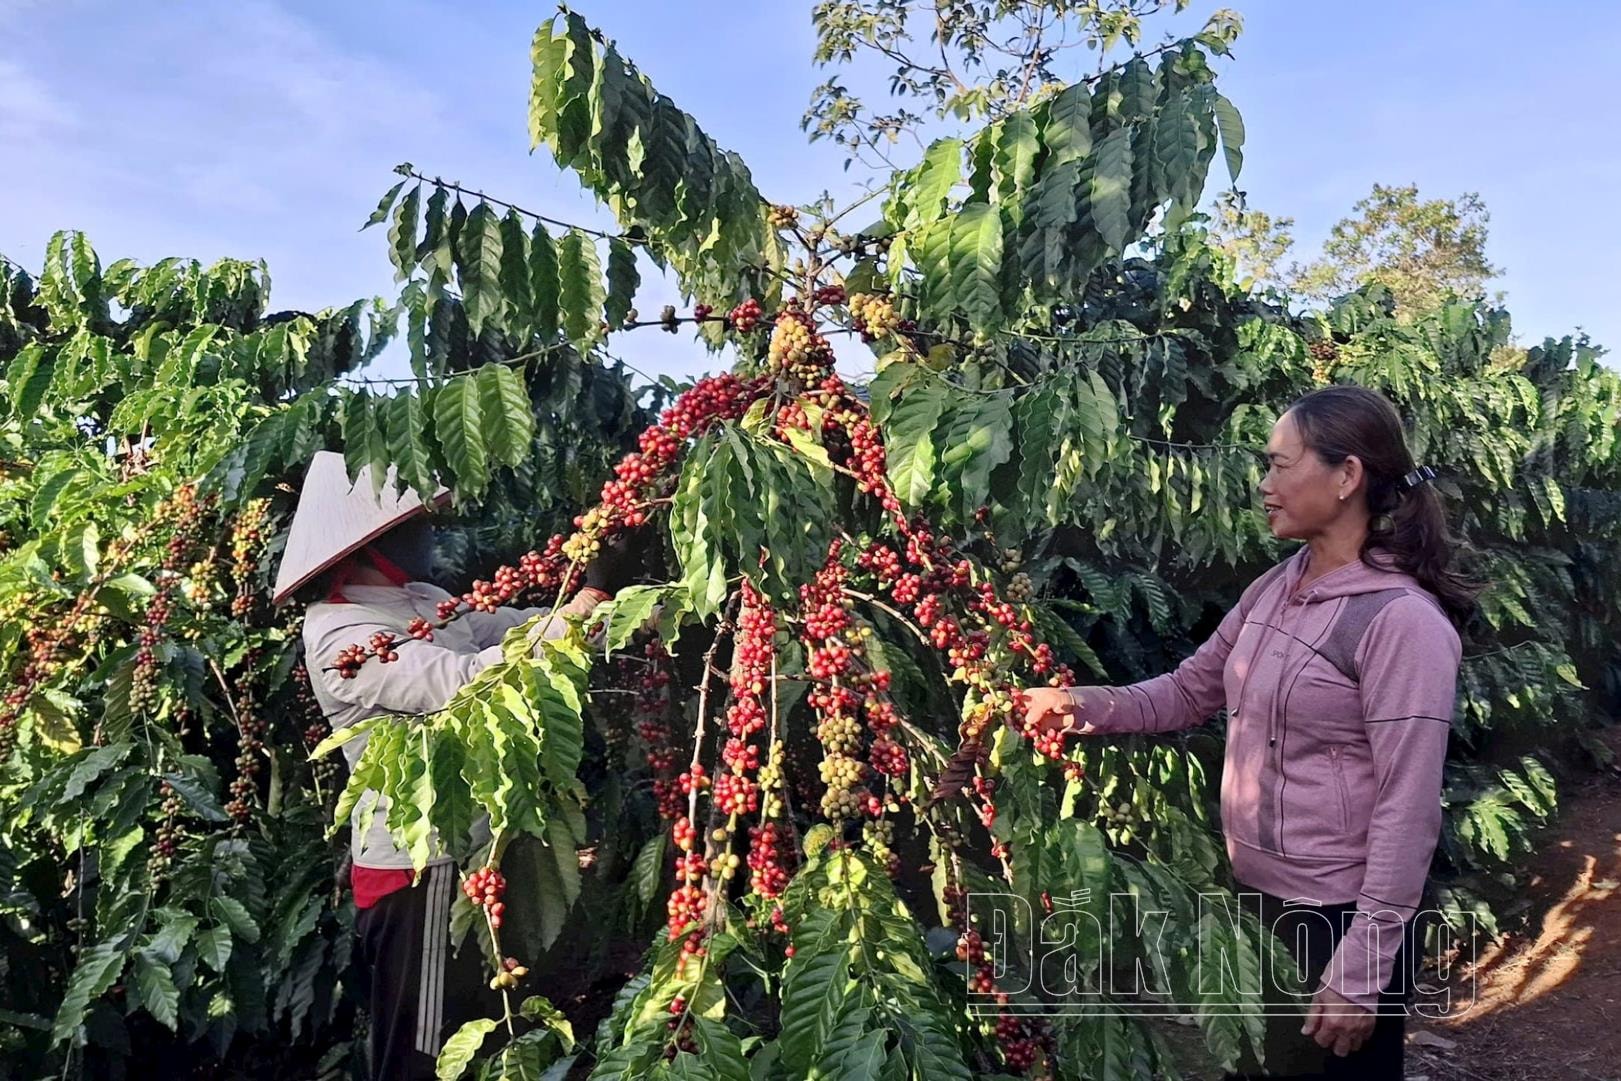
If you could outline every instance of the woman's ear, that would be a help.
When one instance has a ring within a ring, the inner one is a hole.
[[[1366,474],[1363,464],[1357,455],[1348,455],[1340,467],[1341,473],[1339,480],[1340,488],[1338,496],[1341,501],[1350,499],[1363,484]]]

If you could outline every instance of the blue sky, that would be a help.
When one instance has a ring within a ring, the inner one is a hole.
[[[85,228],[104,258],[259,256],[270,261],[276,307],[314,308],[393,290],[381,231],[356,232],[402,159],[554,216],[590,223],[603,220],[572,179],[526,149],[527,39],[550,5],[402,0],[371,4],[214,0],[182,6],[145,0],[0,0],[0,157],[7,181],[0,202],[0,251],[35,266],[52,229]],[[1415,183],[1430,197],[1479,190],[1492,213],[1490,245],[1522,342],[1585,327],[1600,343],[1621,344],[1621,311],[1611,297],[1621,273],[1621,224],[1602,208],[1621,202],[1621,117],[1614,105],[1613,61],[1621,52],[1621,3],[1569,2],[1555,6],[1473,0],[1324,2],[1229,0],[1247,19],[1235,60],[1222,66],[1221,86],[1244,114],[1249,136],[1242,185],[1254,206],[1296,218],[1297,257],[1313,254],[1329,228],[1374,182]],[[580,0],[577,6],[724,145],[742,152],[770,197],[791,202],[852,190],[837,147],[807,144],[797,125],[811,89],[823,75],[811,67],[809,0]],[[625,339],[621,353],[645,370],[690,374],[718,363],[696,346],[655,333]],[[1218,4],[1197,0],[1176,25],[1195,28]]]

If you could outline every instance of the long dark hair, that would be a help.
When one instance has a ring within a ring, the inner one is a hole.
[[[1402,419],[1393,404],[1379,392],[1359,386],[1337,385],[1312,391],[1289,407],[1306,445],[1331,467],[1354,455],[1361,461],[1366,474],[1370,527],[1360,555],[1365,564],[1383,569],[1393,566],[1411,575],[1439,601],[1456,626],[1462,627],[1473,612],[1480,585],[1454,567],[1458,546],[1450,533],[1440,494],[1427,482],[1404,492],[1398,482],[1417,467],[1407,445]]]

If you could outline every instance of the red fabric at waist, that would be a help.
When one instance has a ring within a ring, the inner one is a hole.
[[[374,868],[352,865],[350,878],[356,907],[360,909],[370,908],[387,895],[411,886],[414,876],[412,870],[392,868]]]

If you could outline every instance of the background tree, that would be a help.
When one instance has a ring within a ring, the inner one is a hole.
[[[850,158],[878,171],[897,168],[896,147],[903,161],[922,148],[928,131],[994,120],[1049,96],[1078,77],[1077,48],[1096,52],[1097,71],[1103,72],[1119,44],[1137,50],[1145,33],[1144,21],[1159,13],[1184,11],[1189,0],[998,0],[991,4],[960,0],[820,0],[812,11],[818,41],[813,58],[816,65],[850,68],[862,57],[890,70],[885,91],[894,103],[889,111],[874,108],[847,87],[846,77],[836,74],[816,88],[802,124],[812,140],[828,138],[849,149]],[[1223,57],[1243,26],[1238,14],[1223,8],[1191,40]],[[1180,45],[1182,39],[1169,37],[1160,47],[1143,51],[1146,58]]]
[[[1282,260],[1294,244],[1293,229],[1296,220],[1291,217],[1276,217],[1248,205],[1245,193],[1236,189],[1227,189],[1219,194],[1212,205],[1207,229],[1211,245],[1231,260],[1237,282],[1244,288],[1279,284],[1278,272]]]
[[[1324,302],[1373,282],[1387,287],[1404,319],[1438,308],[1449,296],[1467,300],[1484,298],[1486,284],[1502,272],[1486,256],[1489,215],[1478,193],[1465,193],[1454,199],[1421,199],[1416,185],[1390,186],[1375,184],[1370,195],[1356,203],[1351,214],[1334,225],[1318,260],[1289,268],[1287,283],[1303,297]]]

